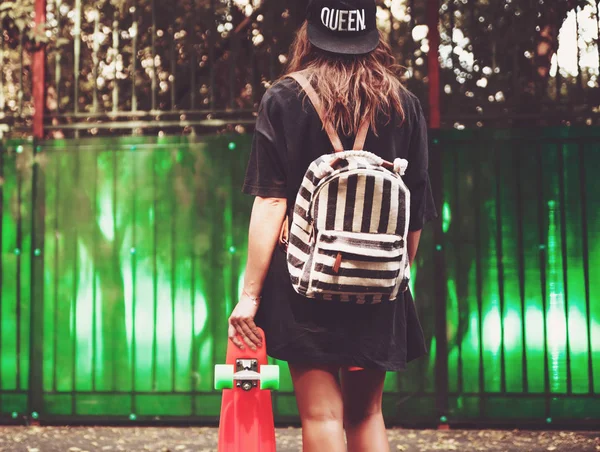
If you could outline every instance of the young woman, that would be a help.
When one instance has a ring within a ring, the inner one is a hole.
[[[381,407],[385,371],[402,371],[408,362],[426,354],[423,335],[410,291],[403,292],[394,302],[365,305],[319,301],[302,297],[294,291],[287,268],[285,251],[278,245],[282,224],[292,208],[309,164],[321,155],[334,151],[319,115],[295,79],[283,77],[268,90],[261,102],[244,188],[245,193],[256,196],[250,222],[248,259],[243,294],[229,320],[229,337],[237,346],[255,348],[263,345],[255,325],[264,329],[268,354],[289,364],[302,423],[304,451],[323,451],[334,452],[346,450],[345,431],[349,451],[384,451],[389,449]],[[403,179],[411,194],[408,251],[411,264],[415,257],[423,224],[436,216],[428,176],[427,127],[419,101],[400,84],[389,47],[381,38],[376,26],[376,5],[374,0],[315,0],[309,2],[306,21],[297,34],[287,73],[301,72],[311,82],[322,102],[322,115],[339,133],[344,149],[351,149],[363,118],[369,118],[371,124],[364,148],[391,162],[400,157],[409,161],[409,167]]]

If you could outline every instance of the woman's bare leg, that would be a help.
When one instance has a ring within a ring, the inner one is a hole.
[[[338,379],[339,366],[315,366],[295,365],[290,362],[289,366],[294,385],[296,398],[302,425],[303,452],[346,452],[343,425],[343,406],[341,390]]]
[[[341,379],[344,410],[344,423],[348,445],[348,452],[389,452],[389,443],[381,408],[382,404],[382,397],[385,375],[385,371],[371,370],[350,371],[343,369]]]

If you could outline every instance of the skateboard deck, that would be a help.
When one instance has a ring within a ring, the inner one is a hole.
[[[215,365],[215,390],[223,389],[219,426],[218,452],[275,452],[275,434],[271,394],[271,389],[278,389],[279,381],[279,368],[268,364],[264,332],[259,328],[262,343],[262,347],[254,351],[247,347],[242,351],[229,340],[226,357],[226,365]]]

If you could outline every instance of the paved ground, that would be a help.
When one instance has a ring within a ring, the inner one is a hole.
[[[153,428],[73,427],[0,427],[0,452],[55,452],[112,451],[145,452],[149,451],[164,452],[201,452],[216,451],[216,428]],[[388,434],[392,452],[401,451],[458,451],[462,452],[477,451],[496,451],[500,452],[521,451],[536,452],[540,451],[575,452],[600,451],[600,432],[548,432],[473,430],[455,430],[447,431],[390,429]],[[277,429],[278,452],[297,452],[301,450],[301,433],[299,429]]]

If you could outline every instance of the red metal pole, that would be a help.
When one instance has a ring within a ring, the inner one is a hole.
[[[45,94],[45,46],[41,46],[34,52],[32,66],[32,84],[34,108],[33,125],[33,133],[35,138],[42,139],[44,136],[44,125],[43,121],[46,97]],[[36,0],[35,5],[35,23],[36,27],[40,27],[46,20],[46,0]]]
[[[430,129],[439,129],[441,125],[440,100],[440,74],[439,51],[440,40],[439,25],[439,0],[428,0],[427,9],[427,22],[429,30],[429,34],[428,39],[429,43],[428,66],[429,90],[430,124]]]

